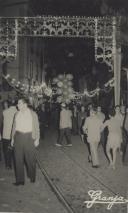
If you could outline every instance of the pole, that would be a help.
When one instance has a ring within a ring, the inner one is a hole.
[[[127,82],[126,86],[125,95],[126,101],[125,99],[125,104],[128,108],[128,68],[123,67],[125,68],[122,69],[126,72],[126,78]]]
[[[126,98],[127,96],[126,104],[128,108],[128,69],[127,71],[127,95]]]
[[[117,31],[116,27],[117,23],[116,18],[115,16],[113,19],[113,52],[114,68],[114,77],[115,81],[114,86],[114,95],[115,105],[120,105],[120,82],[121,66],[121,49],[120,45],[118,48],[117,45],[117,37],[116,35]]]

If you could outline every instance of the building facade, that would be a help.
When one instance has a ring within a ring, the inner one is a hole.
[[[42,57],[43,51],[42,53],[43,49],[42,39],[26,37],[18,37],[17,50],[17,55],[15,60],[11,62],[10,63],[6,62],[0,66],[1,70],[1,73],[4,72],[4,74],[10,74],[11,78],[13,78],[23,83],[29,84],[33,84],[37,82],[42,81],[42,65],[43,55]],[[29,0],[0,0],[0,17],[24,17],[31,16],[32,14],[29,8]],[[4,95],[3,99],[7,98],[7,91],[5,92],[3,88],[2,93],[5,94],[6,92],[6,95]]]

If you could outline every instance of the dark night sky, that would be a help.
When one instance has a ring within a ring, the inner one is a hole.
[[[58,72],[70,72],[76,74],[74,75],[80,74],[79,75],[87,73],[91,73],[93,67],[95,62],[94,55],[94,43],[86,40],[76,39],[63,40],[65,39],[55,40],[53,41],[49,40],[45,41],[45,59],[50,65],[52,67],[47,70],[52,76],[51,69],[54,69]],[[127,0],[38,0],[30,0],[30,15],[34,16],[37,15],[41,15],[70,16],[97,16],[112,15],[115,13],[112,11],[121,12],[123,8],[123,13],[126,13],[128,10],[128,5]],[[96,70],[102,70],[102,74],[98,75],[98,80],[102,82],[104,80],[104,76],[107,77],[105,73],[106,73],[106,68],[104,69],[100,64]],[[70,53],[74,53],[72,57],[68,57]],[[104,5],[103,1],[107,4]],[[96,78],[96,76],[93,77]]]
[[[39,1],[33,0],[31,6],[32,4],[34,13],[50,15],[86,15],[84,14],[88,15],[92,13],[93,13],[93,9],[91,3],[92,0],[67,0],[69,1],[65,0],[37,0]],[[96,11],[94,12],[99,13],[99,11],[98,6],[94,8],[98,11]]]
[[[97,16],[104,15],[103,13],[105,13],[106,9],[103,8],[103,2],[107,2],[106,3],[110,9],[111,8],[115,10],[115,11],[119,11],[123,9],[121,8],[124,8],[124,11],[127,15],[128,9],[128,1],[126,0],[37,0],[31,0],[30,3],[31,11],[33,14],[40,15],[64,15],[91,16]],[[103,12],[101,10],[102,7]]]

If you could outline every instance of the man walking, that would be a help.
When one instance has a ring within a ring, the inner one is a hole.
[[[98,150],[98,145],[100,141],[101,133],[101,131],[102,121],[97,117],[96,112],[96,111],[93,107],[90,111],[90,116],[86,118],[85,123],[83,127],[83,131],[87,134],[87,140],[90,146],[91,156],[92,162],[92,166],[93,168],[97,168],[99,167]]]
[[[27,166],[27,170],[28,178],[29,176],[31,182],[35,182],[36,176],[36,158],[35,147],[39,145],[39,140],[40,136],[39,129],[39,123],[37,114],[33,111],[28,108],[28,104],[26,99],[23,98],[18,100],[18,108],[19,110],[16,114],[14,120],[13,128],[12,133],[12,140],[11,145],[14,146],[14,151],[16,167],[16,183],[13,183],[17,186],[20,185],[24,185],[25,182],[24,177],[24,159],[25,161]]]
[[[15,104],[16,103],[12,101],[10,104],[9,108],[5,109],[3,112],[3,132],[2,136],[3,150],[4,157],[5,163],[5,165],[7,169],[11,169],[12,167],[12,156],[11,139],[11,134],[13,122],[14,116],[17,111]]]
[[[60,147],[61,146],[62,146],[63,137],[65,136],[67,141],[67,145],[65,146],[72,146],[71,140],[71,136],[72,120],[72,113],[67,107],[65,103],[62,103],[61,106],[60,118],[59,131],[59,135],[57,143],[55,145]]]

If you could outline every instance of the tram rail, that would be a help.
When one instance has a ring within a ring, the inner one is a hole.
[[[54,193],[58,199],[62,204],[64,206],[68,213],[76,213],[76,212],[70,205],[63,194],[57,186],[55,185],[46,171],[44,167],[43,169],[43,167],[38,157],[39,156],[36,156],[37,162],[38,165],[40,170],[41,170],[41,172],[44,176],[47,182],[51,189]]]
[[[77,213],[76,211],[71,205],[66,198],[66,197],[57,185],[53,182],[51,178],[48,174],[46,170],[43,166],[43,165],[40,161],[39,156],[37,156],[37,163],[41,171],[41,172],[45,178],[52,191],[53,191],[60,203],[62,203],[62,204],[67,211],[69,213]],[[65,150],[61,149],[61,153],[62,152],[68,157],[71,162],[72,162],[77,166],[84,172],[85,172],[92,178],[105,188],[108,192],[114,195],[115,195],[119,194],[113,190],[108,186],[103,183],[102,180],[101,180],[97,177],[91,173],[92,172],[88,170],[90,169],[85,168],[85,169],[74,159],[69,155],[67,154]]]
[[[89,171],[89,169],[85,168],[84,170],[84,168],[80,166],[80,164],[76,161],[63,150],[61,150],[65,155],[79,167],[82,171],[86,172],[93,178],[97,181],[105,188],[111,193],[114,195],[117,195],[117,193],[111,189],[111,188],[107,186],[98,178]]]

